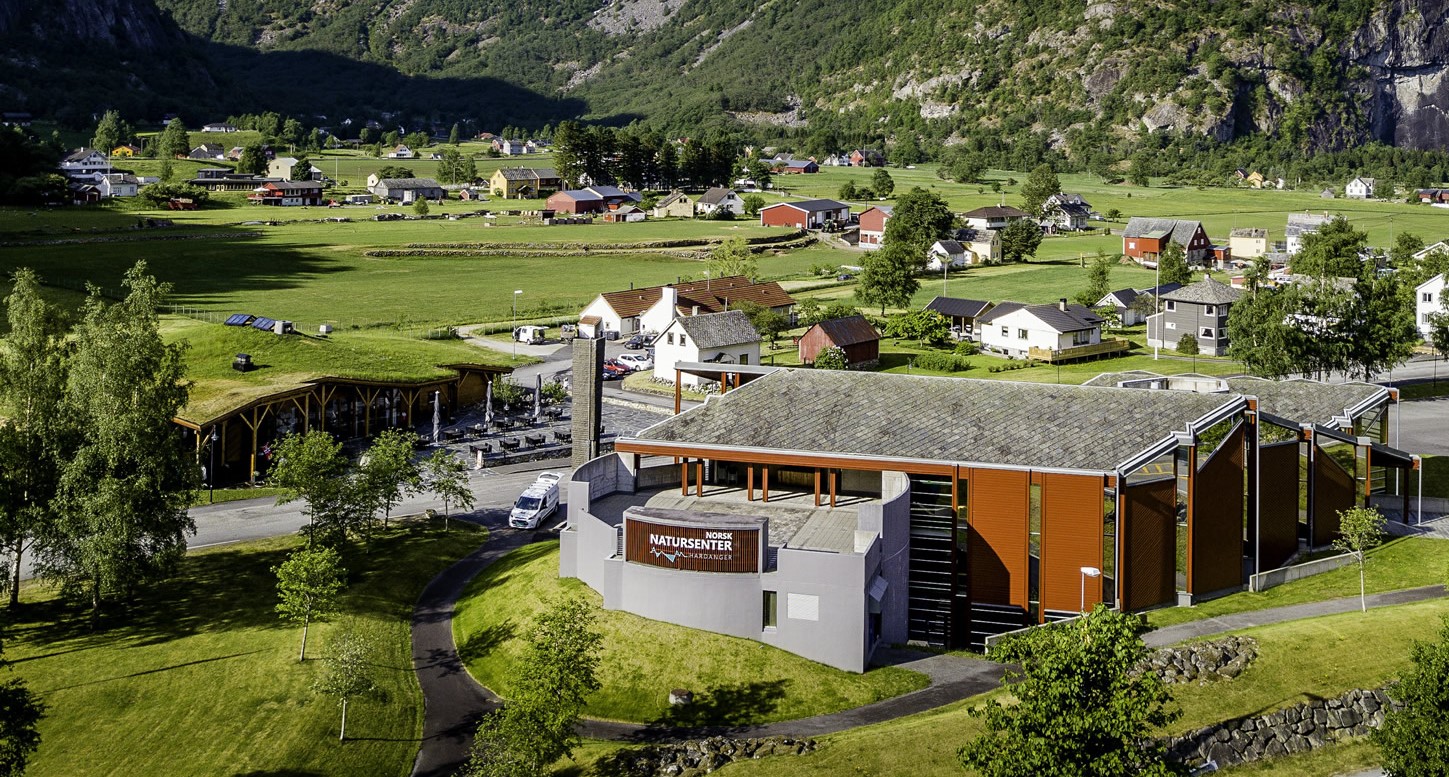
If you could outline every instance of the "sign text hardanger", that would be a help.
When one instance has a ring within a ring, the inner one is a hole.
[[[656,566],[687,571],[752,573],[759,571],[759,529],[754,527],[681,526],[657,523],[630,517],[626,521],[626,560]]]

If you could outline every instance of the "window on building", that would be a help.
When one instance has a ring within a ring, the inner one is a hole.
[[[1042,487],[1038,482],[1029,485],[1029,528],[1028,609],[1031,621],[1036,622],[1037,614],[1040,610],[1040,572],[1042,509]]]
[[[1079,345],[1090,344],[1091,340],[1091,332],[1087,330],[1073,332],[1073,345]]]
[[[778,609],[778,592],[769,590],[763,591],[762,604],[762,629],[773,629],[777,627]]]
[[[666,341],[668,345],[674,345],[675,338],[673,333],[667,333],[666,337]]]
[[[687,336],[682,333],[679,336],[679,346],[688,346]]]
[[[1204,311],[1205,315],[1210,316],[1216,316],[1217,314],[1216,307],[1212,305],[1206,305]]]
[[[1422,292],[1422,301],[1428,303],[1433,303],[1433,292]]]
[[[739,364],[744,365],[749,365],[749,354],[741,354],[739,357]]]
[[[1216,337],[1214,328],[1208,327],[1201,328],[1200,337],[1208,339],[1213,339]]]
[[[1010,337],[1009,327],[1007,326],[1001,326],[1001,337]]]
[[[1176,330],[1176,322],[1168,321],[1164,323],[1167,330]]]
[[[1025,328],[1018,328],[1017,333],[1017,339],[1028,339],[1028,333]]]
[[[1171,300],[1166,300],[1164,304],[1165,310],[1170,311],[1176,311],[1175,301]]]

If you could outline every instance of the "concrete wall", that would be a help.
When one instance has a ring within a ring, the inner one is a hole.
[[[880,473],[883,481],[883,494],[881,503],[862,505],[860,509],[859,529],[863,532],[876,532],[880,538],[874,545],[878,561],[867,566],[867,590],[873,577],[872,570],[884,578],[888,586],[882,605],[881,639],[886,644],[904,644],[908,639],[908,602],[907,595],[909,560],[909,512],[910,492],[908,475],[898,472]]]
[[[1249,590],[1260,592],[1290,582],[1326,572],[1356,563],[1357,559],[1353,554],[1343,554],[1300,564],[1267,571],[1249,576]]]
[[[775,590],[778,594],[777,628],[761,631],[759,623],[761,594],[755,596],[755,639],[846,671],[864,672],[870,656],[865,642],[867,608],[865,554],[847,554],[784,548],[779,553],[777,572],[761,575],[760,590]]]

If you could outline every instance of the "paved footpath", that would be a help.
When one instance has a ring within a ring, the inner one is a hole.
[[[1220,616],[1158,629],[1144,635],[1143,640],[1150,647],[1160,647],[1225,632],[1263,625],[1356,611],[1361,608],[1359,596],[1339,599],[1286,606]],[[1385,607],[1445,597],[1449,592],[1443,584],[1369,595],[1366,602],[1369,608]]]

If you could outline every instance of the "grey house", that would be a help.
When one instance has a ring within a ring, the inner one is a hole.
[[[1194,335],[1197,339],[1200,354],[1216,356],[1226,355],[1229,345],[1227,327],[1230,308],[1241,296],[1243,292],[1210,278],[1161,295],[1162,312],[1148,318],[1147,343],[1149,347],[1175,348],[1184,335]]]

